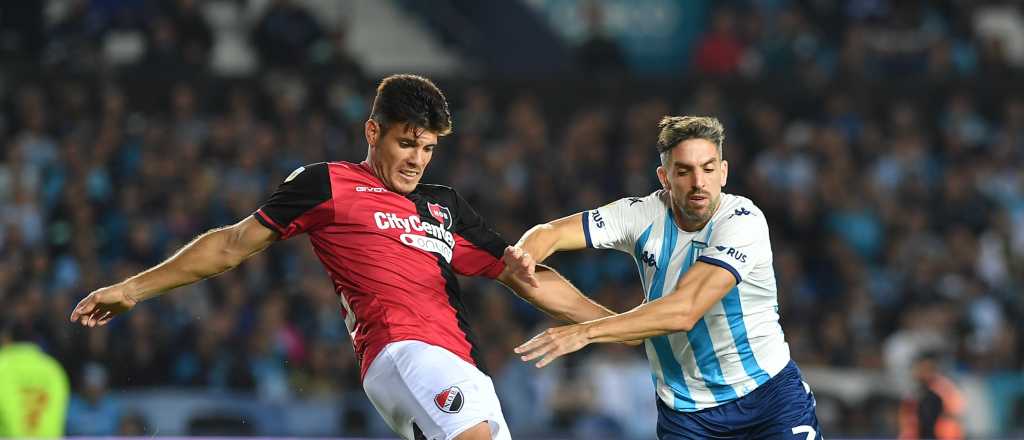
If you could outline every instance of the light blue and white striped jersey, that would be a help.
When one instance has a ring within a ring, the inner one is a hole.
[[[671,293],[682,275],[698,261],[716,265],[730,271],[738,284],[700,319],[690,331],[649,338],[645,344],[658,397],[669,407],[680,411],[691,412],[724,404],[747,394],[782,370],[790,360],[789,348],[778,320],[777,292],[767,223],[762,212],[748,198],[722,193],[720,206],[705,227],[696,233],[683,231],[675,225],[667,191],[659,190],[645,197],[629,197],[583,213],[583,224],[588,247],[616,249],[631,254],[636,261],[646,295],[645,301],[650,301]]]

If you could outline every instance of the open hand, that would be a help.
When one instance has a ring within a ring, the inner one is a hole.
[[[121,283],[93,291],[79,302],[70,316],[70,322],[77,322],[86,327],[93,327],[105,325],[114,317],[131,309],[139,302],[132,298],[125,287]]]
[[[551,328],[539,334],[525,343],[515,348],[515,353],[520,354],[523,361],[530,361],[542,357],[536,365],[537,369],[543,367],[559,357],[579,350],[591,342],[587,335],[585,324],[575,324]]]
[[[536,260],[530,254],[520,247],[516,246],[509,246],[504,249],[503,261],[507,268],[512,272],[513,276],[535,288],[539,288],[540,284],[535,275]]]

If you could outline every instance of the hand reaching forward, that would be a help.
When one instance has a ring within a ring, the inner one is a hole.
[[[536,368],[542,368],[563,355],[580,350],[591,342],[587,334],[585,324],[575,324],[551,328],[539,334],[515,349],[516,353],[521,355],[522,361],[530,361],[542,357],[540,361],[536,363]]]
[[[138,302],[129,295],[127,289],[120,283],[93,291],[79,302],[73,311],[70,318],[71,322],[78,322],[85,327],[93,327],[105,325],[114,317],[133,308]]]
[[[516,246],[507,246],[504,252],[503,261],[515,277],[535,288],[539,288],[540,284],[535,275],[536,260],[530,254],[520,247]]]

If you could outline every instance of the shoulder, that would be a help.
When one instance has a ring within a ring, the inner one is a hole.
[[[421,183],[417,187],[414,193],[421,197],[427,201],[437,203],[451,207],[451,209],[459,209],[463,203],[461,197],[455,189],[449,186],[434,184],[425,184]]]
[[[282,183],[301,182],[311,182],[321,180],[329,175],[328,162],[318,162],[300,166],[289,173]]]
[[[763,212],[754,202],[745,197],[723,193],[720,207],[712,219],[715,228],[729,234],[742,233],[753,233],[761,235],[768,232],[768,225]]]
[[[717,221],[740,219],[740,220],[755,219],[759,219],[764,222],[764,215],[761,209],[751,200],[745,197],[726,193],[722,193],[720,207],[715,216]]]
[[[607,210],[620,215],[650,216],[659,213],[666,212],[669,208],[671,202],[667,192],[663,190],[659,190],[645,196],[635,196],[625,197],[612,202],[599,209],[612,208]]]
[[[454,188],[445,185],[421,183],[417,185],[415,192],[428,197],[432,196],[437,197],[454,198],[458,196],[458,194]]]

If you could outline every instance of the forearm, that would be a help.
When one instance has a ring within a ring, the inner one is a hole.
[[[509,282],[511,288],[522,298],[554,318],[575,323],[589,321],[613,315],[614,312],[588,298],[567,280],[555,271],[545,266],[538,266],[536,276],[540,284],[540,288],[535,288],[524,282],[513,279]]]
[[[685,317],[687,307],[680,299],[667,296],[654,301],[643,304],[627,312],[585,323],[587,336],[590,342],[617,342],[637,340],[683,331],[689,331],[692,326]]]
[[[687,332],[717,303],[736,285],[732,274],[722,268],[704,263],[698,262],[680,279],[674,289],[664,296],[641,305],[628,312],[586,324],[588,337],[594,342],[612,342],[645,338],[677,332]]]
[[[559,235],[551,224],[546,223],[536,225],[525,233],[515,245],[523,249],[532,256],[537,263],[541,263],[552,254],[560,250],[559,245]]]
[[[157,296],[169,290],[220,274],[235,267],[249,256],[231,250],[232,232],[227,228],[220,228],[204,233],[178,251],[172,256],[160,264],[127,279],[123,282],[132,298],[141,301]]]

